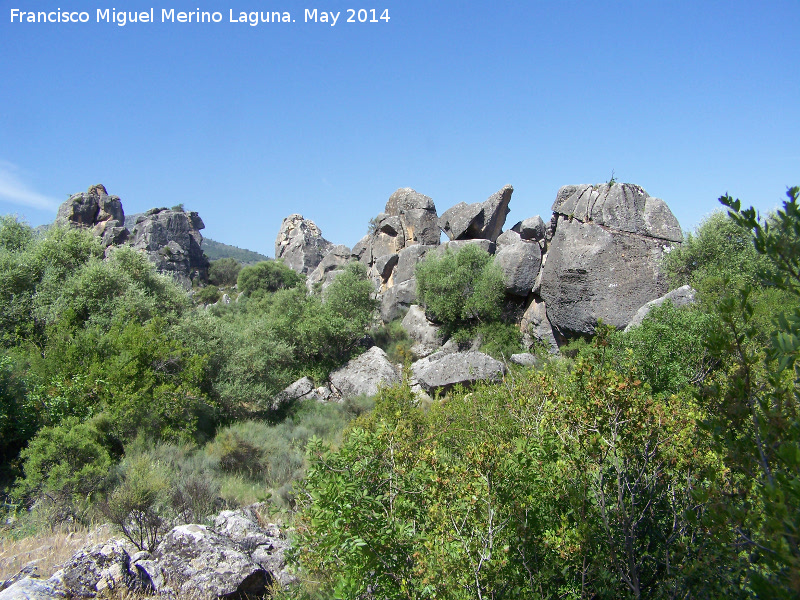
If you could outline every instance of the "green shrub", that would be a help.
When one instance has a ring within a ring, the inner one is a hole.
[[[477,245],[469,244],[454,253],[448,249],[443,254],[432,252],[416,267],[417,297],[429,316],[443,325],[447,335],[460,328],[468,327],[477,323],[496,321],[500,319],[502,313],[505,288],[501,269],[495,264],[491,256]]]
[[[192,298],[199,304],[213,304],[219,301],[222,296],[221,292],[216,285],[208,285],[196,292]]]
[[[244,294],[250,295],[256,292],[274,292],[281,289],[296,287],[303,282],[303,277],[279,260],[261,262],[254,265],[242,268],[238,275],[237,283],[239,291]]]
[[[209,283],[218,286],[232,286],[236,284],[238,280],[238,276],[242,268],[239,262],[233,258],[227,257],[211,261],[208,273]]]

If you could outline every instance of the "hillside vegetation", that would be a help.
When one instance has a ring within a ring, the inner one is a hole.
[[[7,538],[42,534],[58,524],[80,525],[109,520],[141,548],[152,548],[173,523],[202,521],[221,507],[261,501],[291,530],[299,584],[279,594],[302,598],[797,598],[800,590],[800,216],[796,187],[781,211],[765,220],[727,196],[721,199],[732,213],[714,213],[665,258],[672,287],[691,284],[699,301],[683,309],[664,303],[628,333],[600,325],[591,339],[576,339],[553,359],[542,349],[539,368],[513,368],[501,382],[454,390],[421,403],[408,382],[382,389],[375,399],[353,398],[342,404],[309,402],[277,405],[275,394],[303,375],[321,384],[330,371],[362,351],[377,308],[364,267],[352,262],[324,291],[308,293],[304,279],[277,260],[244,267],[221,261],[214,275],[219,285],[238,284],[239,302],[202,309],[137,253],[121,247],[104,259],[98,240],[84,231],[54,227],[39,235],[9,216],[0,221],[0,444]],[[519,338],[502,319],[503,288],[491,258],[472,251],[429,258],[417,267],[420,300],[458,340],[480,335],[489,347],[512,348]],[[370,333],[402,360],[408,354],[395,325]]]

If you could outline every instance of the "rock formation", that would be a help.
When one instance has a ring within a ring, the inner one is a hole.
[[[467,204],[462,202],[447,210],[439,219],[439,226],[448,236],[450,240],[473,239],[487,239],[494,242],[502,232],[502,228],[509,210],[508,206],[513,192],[513,187],[508,185],[491,196],[484,203]]]
[[[321,231],[313,221],[305,219],[300,214],[292,214],[284,219],[280,228],[275,244],[275,258],[283,260],[286,265],[300,273],[307,274],[313,271],[322,261],[325,256],[334,248],[333,244],[322,237]]]
[[[193,280],[207,281],[209,262],[201,248],[202,236],[199,231],[205,227],[197,212],[187,212],[162,208],[155,208],[148,211],[138,218],[131,233],[130,243],[133,248],[145,252],[159,272],[171,275],[188,290]]]
[[[96,235],[102,238],[104,247],[122,244],[127,240],[128,232],[124,225],[125,218],[121,201],[118,196],[109,196],[105,187],[100,183],[89,188],[87,192],[72,195],[68,200],[61,204],[58,210],[56,221],[59,224],[90,229]]]

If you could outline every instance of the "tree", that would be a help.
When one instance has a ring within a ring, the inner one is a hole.
[[[241,293],[251,295],[257,292],[273,292],[298,286],[304,279],[297,273],[280,261],[264,261],[251,266],[242,268],[238,275],[238,288]]]
[[[241,264],[234,258],[226,257],[211,262],[209,268],[209,283],[218,286],[231,286],[236,285],[239,273],[242,268]]]

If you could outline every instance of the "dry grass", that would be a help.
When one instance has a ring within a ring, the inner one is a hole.
[[[0,537],[0,581],[7,579],[18,573],[21,568],[28,564],[33,562],[37,568],[39,577],[48,578],[78,550],[87,545],[97,544],[115,537],[114,531],[107,524],[90,529],[49,532],[18,540]]]

